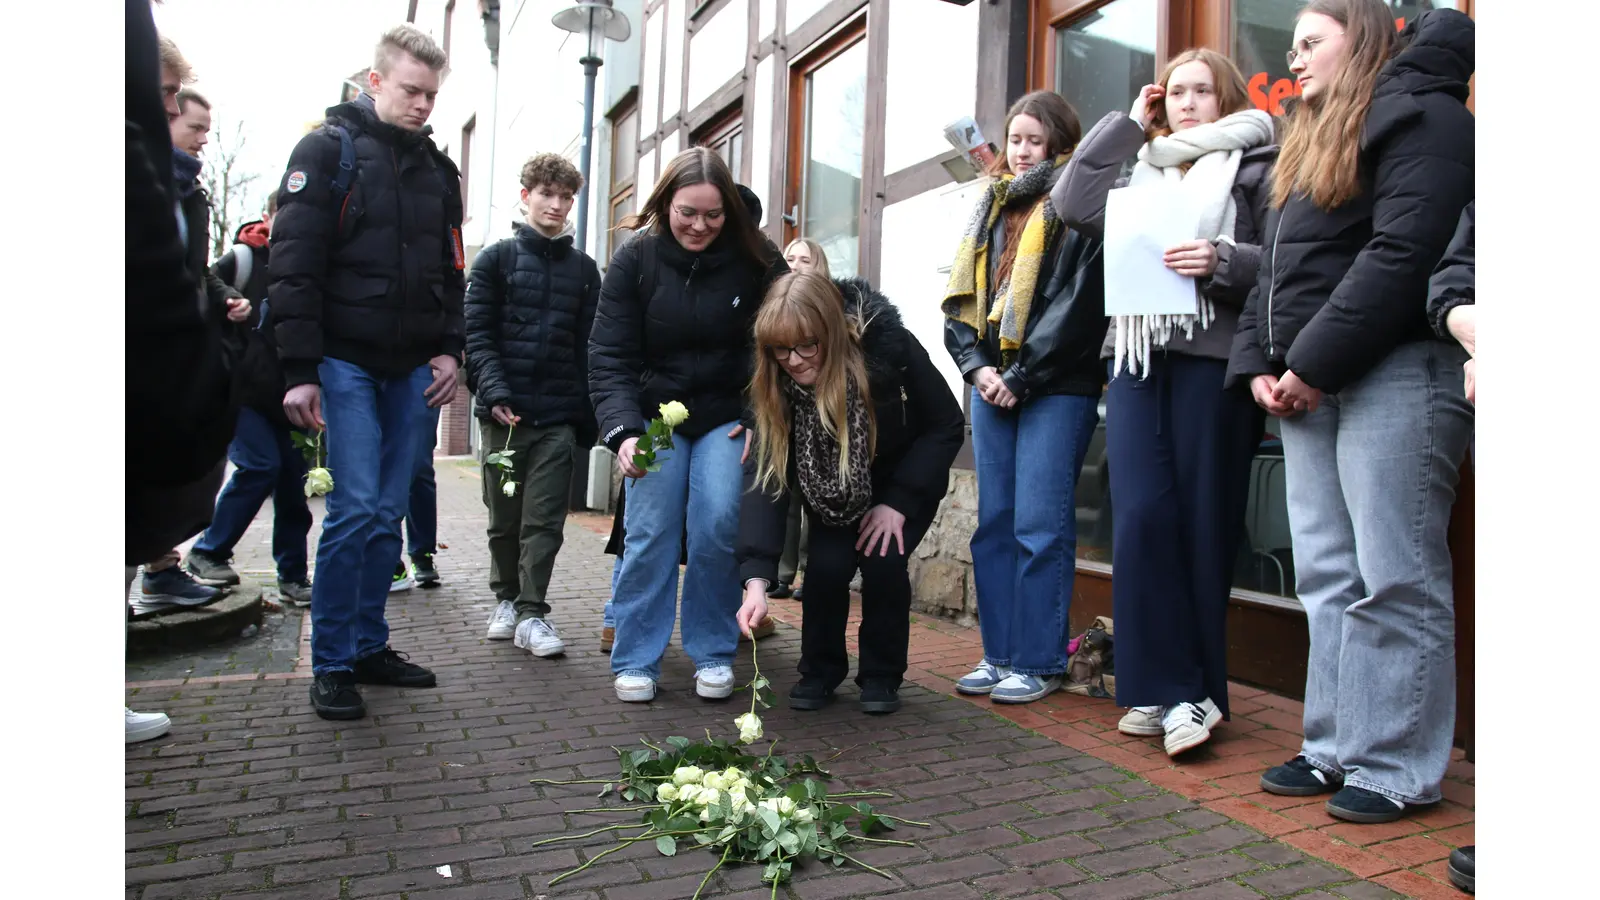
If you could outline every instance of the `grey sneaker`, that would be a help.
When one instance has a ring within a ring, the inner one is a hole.
[[[517,629],[516,614],[513,601],[509,600],[503,600],[498,603],[488,622],[487,640],[511,640],[515,637]]]
[[[969,695],[987,695],[1010,674],[1008,668],[995,666],[985,660],[979,663],[973,672],[962,678],[955,684],[958,693]]]
[[[1026,675],[1013,672],[991,690],[990,697],[993,702],[1002,703],[1026,703],[1040,699],[1059,689],[1063,683],[1060,675],[1043,676],[1037,675]]]
[[[1131,708],[1118,723],[1118,729],[1120,733],[1133,736],[1160,736],[1165,734],[1163,719],[1167,709],[1160,706],[1140,706]]]
[[[308,580],[294,581],[287,581],[280,579],[277,584],[279,594],[283,600],[298,607],[310,607],[312,594],[312,586]]]
[[[208,586],[230,586],[240,584],[240,575],[225,561],[217,561],[202,553],[191,551],[185,558],[184,567],[195,580]]]

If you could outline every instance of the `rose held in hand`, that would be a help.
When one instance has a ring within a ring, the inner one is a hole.
[[[308,470],[305,481],[304,490],[306,498],[325,495],[333,489],[334,484],[331,472],[322,466]]]
[[[647,472],[660,471],[656,456],[659,450],[673,449],[673,430],[683,424],[690,417],[687,408],[680,401],[671,401],[659,405],[660,416],[649,423],[645,434],[636,439],[632,461],[634,466]]]
[[[688,419],[689,415],[687,408],[678,400],[660,404],[659,409],[661,421],[670,429],[675,429]]]

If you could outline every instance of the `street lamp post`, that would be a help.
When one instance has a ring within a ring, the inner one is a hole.
[[[585,54],[580,60],[584,70],[585,85],[580,157],[580,172],[583,182],[579,192],[576,246],[581,251],[586,249],[588,202],[595,82],[598,69],[603,63],[601,56],[605,40],[626,41],[631,32],[627,16],[613,8],[613,0],[581,0],[576,4],[554,13],[551,21],[557,28],[585,37]]]

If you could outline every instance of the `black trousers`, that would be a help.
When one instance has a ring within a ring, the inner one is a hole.
[[[1210,698],[1228,716],[1226,619],[1235,563],[1242,542],[1252,460],[1263,435],[1264,414],[1244,388],[1222,389],[1226,361],[1155,352],[1146,380],[1122,372],[1109,384],[1107,408],[1107,447],[1113,510],[1113,616],[1115,623],[1116,701],[1119,706],[1167,706]]]
[[[829,689],[837,687],[849,674],[846,634],[850,611],[850,584],[858,568],[862,576],[862,610],[858,634],[859,664],[856,681],[860,686],[875,680],[899,688],[907,668],[911,590],[908,569],[909,559],[931,524],[935,509],[931,508],[904,522],[904,551],[894,542],[887,556],[879,555],[880,547],[869,556],[854,549],[859,536],[858,523],[841,528],[827,525],[808,509],[809,537],[804,584],[801,658],[798,669],[802,676],[822,681]]]

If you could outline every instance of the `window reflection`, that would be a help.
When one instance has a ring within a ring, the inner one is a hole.
[[[858,274],[861,184],[863,175],[867,52],[865,40],[858,42],[806,76],[800,233],[818,242],[826,254],[835,277],[848,277]]]
[[[1071,103],[1078,113],[1085,130],[1111,110],[1128,110],[1141,87],[1156,77],[1157,0],[1118,0],[1095,10],[1057,30],[1055,67],[1057,91]]]

